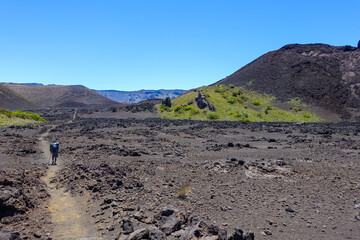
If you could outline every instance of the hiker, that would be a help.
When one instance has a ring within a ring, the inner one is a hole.
[[[56,162],[58,157],[59,147],[59,143],[58,143],[55,141],[53,141],[50,145],[50,151],[52,155],[52,165],[56,165]]]

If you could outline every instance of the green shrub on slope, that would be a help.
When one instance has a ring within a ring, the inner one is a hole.
[[[46,122],[46,120],[41,117],[37,114],[28,112],[14,111],[15,112],[8,111],[4,109],[0,109],[0,126],[19,125],[26,125],[31,124],[37,122]]]
[[[198,89],[206,96],[207,100],[213,104],[217,112],[212,112],[208,109],[199,109],[195,100],[198,94],[197,90],[190,92],[172,100],[172,107],[165,111],[163,106],[159,105],[158,107],[160,116],[172,119],[183,119],[206,120],[223,120],[246,121],[256,121],[258,122],[267,121],[310,122],[320,121],[321,119],[317,116],[309,112],[304,111],[288,110],[283,110],[273,106],[274,97],[266,94],[261,94],[251,90],[240,87],[230,87],[222,85],[215,85],[217,86],[203,87]]]

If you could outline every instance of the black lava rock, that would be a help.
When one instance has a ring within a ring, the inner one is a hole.
[[[215,111],[215,109],[214,105],[207,100],[205,95],[203,94],[202,94],[199,90],[198,95],[195,99],[195,102],[196,100],[198,107],[201,109],[205,109],[203,108],[209,107],[207,108],[211,111]]]
[[[295,212],[292,208],[288,207],[285,209],[285,211],[290,212]]]
[[[168,97],[162,101],[162,105],[163,104],[168,107],[171,107],[172,105],[170,97]]]

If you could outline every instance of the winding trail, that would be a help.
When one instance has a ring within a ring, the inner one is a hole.
[[[90,233],[87,229],[91,229],[92,223],[91,224],[84,208],[86,205],[86,197],[73,197],[63,188],[56,188],[56,184],[51,181],[63,167],[62,160],[59,165],[50,165],[46,174],[42,179],[46,184],[50,195],[50,199],[47,206],[51,214],[51,221],[53,225],[53,231],[49,237],[53,239],[61,239],[65,240],[76,239],[89,239],[88,237]],[[50,164],[51,162],[51,155],[49,151],[49,143],[46,139],[50,130],[41,135],[39,139],[40,144],[40,148],[44,153],[44,159]],[[76,110],[73,117],[74,120],[76,115]]]

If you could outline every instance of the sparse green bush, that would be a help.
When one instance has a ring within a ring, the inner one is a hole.
[[[0,114],[2,114],[8,117],[11,117],[12,116],[12,112],[8,111],[4,109],[0,109]]]
[[[216,120],[220,118],[219,114],[214,112],[207,114],[207,118],[210,120]]]
[[[232,84],[230,84],[229,87],[233,89],[235,86]]]
[[[298,107],[294,107],[290,108],[290,109],[296,112],[298,112],[302,111],[302,109]]]
[[[195,108],[192,106],[187,106],[185,107],[184,108],[185,111],[189,111]]]
[[[190,115],[193,116],[198,114],[201,112],[197,109],[194,108],[190,110]]]
[[[6,109],[0,109],[0,114],[4,115],[10,118],[10,117],[14,117],[24,119],[28,119],[36,121],[45,122],[47,121],[38,115],[38,114],[27,112],[28,111],[22,112],[18,110],[13,112],[5,110]]]
[[[216,85],[216,87],[215,92],[220,93],[222,93],[228,90],[229,88],[223,85]]]
[[[245,107],[243,108],[248,109],[248,106],[246,105],[243,106]]]
[[[305,103],[304,105],[299,97],[294,97],[296,98],[290,99],[291,100],[287,102],[292,105],[300,107],[298,106],[305,106]]]
[[[224,93],[220,93],[221,97],[225,99],[227,99],[228,95]]]
[[[260,106],[261,105],[260,102],[256,101],[253,101],[251,104],[255,106]]]
[[[188,105],[192,105],[194,102],[195,101],[190,101],[186,104]]]
[[[244,113],[240,113],[239,112],[235,113],[234,117],[238,120],[240,121],[249,122],[250,120],[248,114]]]
[[[237,102],[239,100],[235,97],[230,97],[226,98],[227,102],[231,104],[233,104]]]
[[[182,110],[182,106],[178,105],[174,108],[175,113],[176,112],[178,112]]]
[[[303,112],[303,117],[306,118],[311,118],[310,114],[307,112]]]
[[[13,112],[12,111],[12,116],[25,119],[31,119],[36,121],[45,122],[47,121],[38,115],[38,114],[26,112],[22,112],[18,110]]]
[[[249,88],[253,83],[254,79],[252,80],[251,80],[246,84]]]
[[[164,104],[160,104],[159,111],[160,109],[160,112],[168,111],[167,112],[171,111],[170,107],[169,107]]]
[[[249,100],[249,98],[248,97],[244,95],[240,95],[240,99],[244,102],[250,101]]]
[[[266,115],[270,112],[269,111],[273,109],[272,106],[268,105],[267,105],[264,111]]]
[[[248,114],[244,113],[236,113],[235,116],[237,118],[248,118]]]
[[[174,110],[175,114],[179,114],[177,115],[184,113],[185,111],[185,110],[184,106],[180,105],[176,105],[178,106],[175,106]]]
[[[179,198],[185,198],[187,194],[190,190],[190,184],[187,183],[187,184],[182,185],[178,191],[178,194]]]

